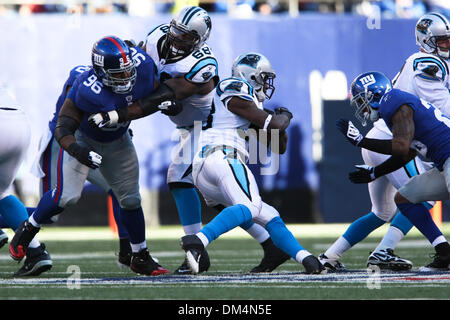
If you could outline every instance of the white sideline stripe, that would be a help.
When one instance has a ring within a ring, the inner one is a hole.
[[[398,243],[397,248],[433,248],[429,241],[425,240],[403,240]],[[374,249],[378,246],[379,242],[362,242],[355,245],[350,249]],[[326,250],[332,245],[330,244],[325,244],[321,243],[323,244],[313,244],[312,248],[319,250]]]
[[[365,285],[373,277],[363,270],[354,272],[341,274],[310,275],[294,273],[262,274],[260,275],[238,274],[211,276],[186,276],[176,276],[172,275],[153,277],[147,277],[143,276],[139,277],[103,278],[80,278],[78,283],[82,286],[135,285],[158,284],[173,285],[177,284],[194,285],[216,284],[237,286],[238,284],[245,285],[249,284],[254,285],[260,284],[268,286],[272,284],[279,285],[289,285],[289,283],[296,283],[300,287],[313,283],[319,286],[329,283],[330,285],[338,283],[347,284],[361,284]],[[382,273],[377,276],[378,280],[381,286],[388,284],[392,285],[403,284],[415,286],[419,284],[436,285],[450,284],[450,273],[420,274],[416,272],[406,272],[404,273]],[[73,282],[72,278],[30,278],[0,279],[0,285],[17,286],[26,285],[65,286],[69,280]]]
[[[62,227],[44,226],[41,230],[38,235],[40,241],[50,240],[67,241],[94,240],[111,240],[118,239],[117,235],[113,234],[108,227]],[[294,236],[299,238],[336,237],[341,236],[346,230],[350,224],[348,223],[334,223],[330,224],[288,224],[287,226]],[[146,227],[146,239],[178,239],[185,235],[183,230],[181,226],[172,226]],[[238,227],[221,236],[221,238],[250,238],[247,232]],[[375,237],[383,237],[388,229],[389,225],[385,224],[371,233],[368,238]],[[450,229],[450,222],[445,222],[440,229],[444,234],[448,234]],[[407,235],[421,235],[417,229],[413,228]],[[10,240],[14,234],[11,229],[4,229]]]

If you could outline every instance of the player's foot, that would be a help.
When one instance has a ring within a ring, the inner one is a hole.
[[[0,228],[0,248],[2,248],[8,241],[8,237],[6,233],[2,230]]]
[[[187,260],[187,258],[185,258],[185,259],[181,265],[174,271],[174,274],[179,275],[187,275],[192,274],[191,269],[189,267]]]
[[[283,251],[274,245],[270,238],[263,243],[264,254],[263,258],[258,266],[254,267],[249,273],[256,273],[271,272],[279,266],[290,259],[291,257]]]
[[[169,270],[166,269],[153,260],[147,248],[145,248],[136,253],[132,253],[130,265],[131,270],[139,274],[145,275],[156,276],[169,273]]]
[[[373,265],[383,269],[395,271],[404,271],[412,269],[412,262],[395,255],[393,249],[387,248],[386,250],[382,250],[376,251],[371,253],[367,261],[367,267]]]
[[[118,259],[117,261],[118,267],[122,269],[129,268],[131,263],[132,253],[131,245],[130,244],[129,239],[120,239],[120,249],[118,254],[117,255]]]
[[[313,255],[310,255],[303,259],[302,263],[305,268],[307,274],[323,274],[327,273],[327,270],[317,258]]]
[[[23,259],[26,254],[29,244],[34,237],[39,232],[40,228],[34,226],[26,219],[17,229],[9,247],[10,255],[14,260],[19,261]]]
[[[207,252],[203,244],[199,238],[195,235],[187,235],[182,237],[180,242],[183,249],[185,250],[187,263],[192,273],[192,274],[196,274],[207,271],[210,266],[210,260]]]
[[[346,269],[345,265],[338,261],[337,257],[328,257],[324,253],[320,254],[318,258],[320,262],[327,270],[327,271],[334,272],[342,272],[346,271]]]
[[[117,264],[119,268],[124,269],[129,268],[131,264],[132,254],[132,252],[131,251],[127,252],[119,251],[119,252],[117,255],[118,259],[117,260]]]
[[[428,272],[445,271],[449,271],[450,269],[450,254],[444,255],[442,255],[437,253],[432,257],[434,257],[433,261],[427,265],[419,268],[419,272]]]
[[[28,248],[26,255],[26,260],[25,258],[24,264],[18,271],[14,273],[14,276],[20,277],[23,276],[37,276],[46,271],[50,270],[52,267],[52,261],[50,255],[47,251],[43,242],[39,247],[35,248]]]

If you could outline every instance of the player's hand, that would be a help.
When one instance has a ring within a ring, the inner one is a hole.
[[[72,143],[67,150],[69,154],[75,158],[81,163],[93,169],[97,169],[101,164],[102,160],[102,156],[93,151],[86,147],[80,145],[76,143]]]
[[[337,127],[347,139],[349,142],[356,146],[357,146],[364,137],[360,132],[353,124],[352,122],[346,119],[340,119],[335,122]]]
[[[279,107],[274,109],[274,112],[276,115],[281,114],[286,115],[289,119],[290,121],[293,117],[293,115],[287,108],[283,107]]]
[[[172,100],[168,100],[161,103],[158,107],[161,111],[161,113],[162,113],[169,116],[175,116],[179,114],[182,110],[182,104],[177,101]]]
[[[370,183],[371,182],[376,179],[374,171],[374,167],[371,167],[367,165],[355,165],[355,167],[359,170],[352,172],[349,173],[349,177],[350,181],[356,184]]]
[[[93,126],[99,128],[111,126],[117,124],[118,120],[118,115],[117,111],[114,110],[107,113],[106,112],[102,112],[90,115],[88,118],[88,122]]]

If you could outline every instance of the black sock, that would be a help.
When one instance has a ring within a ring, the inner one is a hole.
[[[131,252],[131,246],[130,242],[128,238],[121,238],[120,240],[119,238],[120,248],[120,252]]]

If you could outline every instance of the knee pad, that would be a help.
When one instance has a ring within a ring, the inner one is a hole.
[[[58,206],[64,208],[69,207],[74,205],[78,202],[81,197],[81,194],[77,195],[73,195],[66,197],[67,196],[62,196],[58,204]]]
[[[128,196],[124,198],[119,200],[120,206],[120,207],[124,209],[131,210],[139,208],[141,205],[141,198],[138,196]]]

